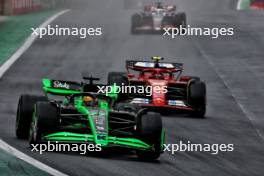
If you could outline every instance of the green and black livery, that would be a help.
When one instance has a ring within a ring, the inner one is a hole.
[[[99,85],[92,82],[99,79],[90,77],[90,78],[85,77],[91,82],[87,83],[82,83],[66,81],[52,80],[44,78],[42,81],[43,89],[45,96],[27,95],[21,95],[19,99],[16,122],[16,134],[19,139],[29,139],[29,143],[40,143],[50,141],[55,141],[67,143],[91,143],[101,145],[102,148],[116,146],[129,148],[135,150],[140,159],[149,160],[157,159],[163,151],[164,137],[164,132],[160,115],[158,113],[150,112],[145,109],[141,109],[137,108],[133,105],[122,103],[116,104],[117,94],[113,93],[101,94],[97,93]],[[93,101],[88,105],[82,101],[85,96],[93,97]]]

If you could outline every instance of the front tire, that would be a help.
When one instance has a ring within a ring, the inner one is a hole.
[[[136,34],[137,32],[136,28],[139,26],[140,26],[141,22],[141,15],[137,14],[134,14],[131,18],[131,32],[132,34]]]
[[[58,128],[59,121],[57,107],[56,107],[49,102],[37,102],[35,108],[35,114],[34,114],[32,122],[31,121],[30,132],[29,143],[31,144],[40,143],[41,141],[42,136],[49,133],[55,132]]]
[[[148,112],[138,117],[137,122],[136,132],[138,137],[140,139],[148,144],[153,146],[153,151],[141,150],[137,150],[136,153],[139,159],[147,161],[152,161],[158,159],[160,155],[160,153],[162,153],[161,141],[162,127],[162,122],[161,117],[159,113],[149,112]]]
[[[194,81],[189,84],[188,100],[188,104],[189,104],[195,108],[194,112],[192,114],[195,116],[203,118],[205,116],[206,112],[206,86],[204,82],[200,81]]]
[[[44,96],[29,95],[25,94],[26,95],[21,95],[19,99],[17,111],[16,120],[16,137],[19,139],[28,139],[29,135],[30,124],[31,122],[34,109],[34,105],[39,101],[47,101],[47,98]]]

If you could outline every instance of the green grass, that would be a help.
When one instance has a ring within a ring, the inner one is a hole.
[[[42,176],[48,176],[49,174],[27,163],[26,162],[19,159],[12,155],[11,155],[0,149],[0,170],[1,176],[9,176],[13,175],[20,176],[31,176],[35,175]]]
[[[240,9],[243,10],[244,10],[249,8],[252,1],[250,0],[242,0],[241,4],[240,5]]]
[[[41,24],[49,17],[55,13],[55,11],[45,11],[36,13],[25,14],[27,15],[14,16],[8,17],[4,22],[0,22],[0,65],[5,61],[22,45],[25,40],[32,32],[31,28],[33,27],[37,27]]]

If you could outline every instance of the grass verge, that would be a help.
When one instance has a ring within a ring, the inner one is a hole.
[[[6,21],[0,22],[0,65],[4,63],[24,42],[26,39],[32,32],[31,28],[33,27],[33,28],[37,27],[41,24],[48,18],[57,12],[54,10],[50,11],[45,11],[17,16],[13,16],[7,17]]]

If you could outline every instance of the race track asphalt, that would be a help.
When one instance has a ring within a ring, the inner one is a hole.
[[[264,27],[263,21],[264,13],[260,11],[235,11],[236,0],[184,0],[170,1],[179,6],[179,10],[187,13],[188,25],[204,27],[234,27],[235,31],[234,36],[212,39],[208,37],[178,37],[174,39],[157,35],[130,35],[130,17],[137,9],[138,1],[124,0],[91,1],[77,0],[69,6],[73,10],[54,20],[53,25],[69,27],[102,27],[104,35],[85,39],[80,39],[76,37],[45,37],[36,41],[8,71],[0,81],[0,137],[5,141],[16,148],[50,166],[70,175],[91,175],[95,176],[106,175],[147,176],[172,175],[183,176],[187,175],[204,176],[262,176],[264,172],[264,145],[263,141],[264,131],[263,109],[264,95],[264,55],[263,51],[264,41],[263,31]],[[173,115],[163,116],[163,122],[166,132],[166,143],[176,143],[180,140],[203,144],[207,143],[212,144],[230,143],[234,144],[234,152],[222,152],[216,155],[205,152],[177,152],[173,156],[168,152],[162,155],[159,161],[150,163],[138,161],[134,153],[119,151],[112,151],[99,156],[91,154],[86,156],[70,153],[46,153],[42,155],[30,152],[27,141],[17,140],[15,136],[15,118],[18,98],[21,93],[41,94],[41,78],[45,77],[81,81],[81,71],[91,72],[101,76],[103,82],[105,82],[108,71],[123,70],[126,59],[136,59],[147,58],[154,55],[159,55],[169,58],[168,61],[183,62],[185,66],[184,73],[188,75],[198,75],[207,83],[208,95],[208,111],[205,119],[193,118],[182,115]]]

